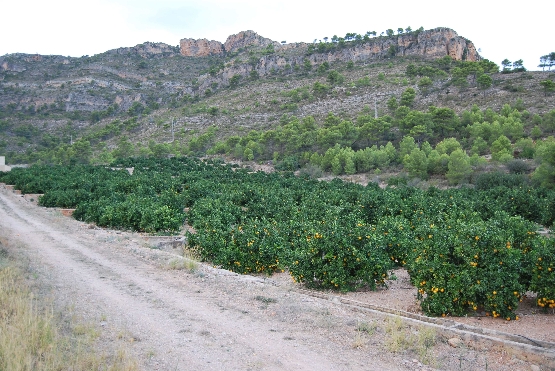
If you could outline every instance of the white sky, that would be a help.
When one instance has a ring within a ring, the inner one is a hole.
[[[271,1],[257,0],[154,0],[96,0],[92,1],[72,0],[28,0],[24,1],[4,1],[0,8],[0,54],[25,53],[53,54],[77,57],[96,54],[119,47],[136,45],[148,41],[178,45],[181,38],[204,38],[224,42],[227,36],[246,30],[253,30],[262,36],[278,41],[297,42],[310,42],[335,35],[343,36],[348,32],[364,34],[367,30],[381,32],[389,28],[396,29],[400,27],[424,28],[447,27],[454,29],[459,35],[472,40],[483,56],[499,64],[505,58],[512,60],[523,59],[525,68],[536,71],[540,56],[555,51],[553,32],[553,16],[555,12],[555,2],[551,0],[517,2],[484,0],[446,1],[387,0],[377,1],[312,1],[290,0]]]

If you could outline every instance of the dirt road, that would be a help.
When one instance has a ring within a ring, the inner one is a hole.
[[[46,289],[45,295],[52,296],[58,308],[70,308],[99,326],[105,346],[109,347],[124,338],[144,370],[352,370],[483,369],[487,363],[490,370],[530,370],[530,365],[502,354],[480,352],[475,350],[450,348],[443,339],[435,339],[429,344],[403,345],[402,339],[394,341],[391,321],[375,314],[362,312],[327,300],[311,297],[296,291],[294,285],[275,278],[241,276],[202,264],[194,271],[169,269],[180,258],[170,252],[153,249],[137,234],[99,229],[63,216],[57,211],[38,207],[10,192],[0,189],[0,233],[16,242],[13,253],[25,256],[30,260],[36,276]],[[396,329],[402,334],[415,334],[412,341],[419,342],[418,328],[401,325]]]

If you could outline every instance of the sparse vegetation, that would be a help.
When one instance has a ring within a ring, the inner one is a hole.
[[[395,353],[404,352],[408,352],[416,354],[419,360],[424,364],[435,365],[437,361],[434,356],[430,352],[437,341],[437,337],[435,329],[425,326],[412,326],[404,322],[402,318],[396,316],[387,319],[385,323],[385,329],[386,337],[384,345],[387,350]]]
[[[185,270],[191,273],[193,273],[197,271],[199,267],[199,263],[197,261],[190,258],[182,257],[184,258],[178,257],[180,258],[173,258],[169,260],[168,265],[168,269],[173,270]]]

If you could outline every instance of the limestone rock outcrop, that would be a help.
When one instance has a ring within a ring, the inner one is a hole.
[[[227,53],[236,51],[241,48],[248,46],[253,46],[266,47],[269,45],[273,45],[277,50],[281,45],[280,43],[267,38],[262,37],[255,32],[251,30],[242,31],[237,34],[231,35],[229,36],[224,44],[224,48]]]
[[[352,45],[347,44],[345,48],[327,53],[315,53],[310,56],[311,61],[316,64],[325,61],[331,62],[344,59],[353,61],[386,57],[391,56],[392,46],[396,56],[419,56],[427,58],[440,58],[444,56],[449,56],[456,60],[464,60],[475,61],[481,59],[473,43],[458,35],[454,30],[447,28],[436,28],[430,30],[415,32],[389,37],[377,37],[361,44]],[[302,43],[295,43],[282,45],[278,42],[262,37],[253,31],[247,30],[229,36],[224,44],[217,41],[202,39],[197,40],[188,38],[180,40],[180,51],[183,56],[198,56],[219,55],[235,52],[245,47],[252,46],[264,48],[270,45],[274,45],[274,50],[286,51],[299,48],[306,48],[308,44]]]
[[[188,38],[180,40],[180,51],[183,56],[199,56],[220,55],[226,53],[231,53],[248,46],[266,47],[269,45],[273,45],[276,49],[281,47],[281,44],[270,39],[262,37],[252,30],[246,30],[229,36],[224,44],[217,41],[204,39],[196,39]]]
[[[25,71],[26,69],[22,64],[7,60],[3,60],[5,59],[0,57],[0,72],[6,71],[21,72]]]
[[[181,55],[186,56],[199,56],[220,55],[224,53],[224,48],[223,44],[217,41],[204,39],[195,40],[195,39],[188,38],[180,40],[180,49]]]
[[[447,28],[437,28],[418,33],[416,38],[411,34],[400,35],[398,38],[398,45],[402,55],[411,55],[435,58],[440,58],[447,55],[451,56],[455,60],[463,60],[475,61],[480,59],[480,58],[473,43],[459,36],[454,30]]]
[[[446,28],[437,28],[435,29],[389,37],[380,37],[374,38],[367,42],[351,47],[347,47],[327,53],[316,53],[311,55],[309,59],[314,63],[342,61],[359,61],[371,59],[378,59],[390,57],[393,49],[395,56],[414,56],[426,58],[440,58],[445,56],[449,56],[455,60],[461,60],[476,61],[481,59],[477,52],[473,43],[458,35],[454,30]]]

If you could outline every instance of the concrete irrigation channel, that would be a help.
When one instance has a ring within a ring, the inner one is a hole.
[[[524,361],[540,364],[555,370],[555,343],[527,338],[521,335],[510,334],[490,329],[466,325],[449,319],[429,317],[418,314],[357,301],[332,294],[303,289],[297,290],[306,295],[322,299],[330,300],[338,305],[344,305],[356,310],[369,312],[386,317],[397,316],[408,322],[423,326],[428,326],[434,328],[438,334],[446,338],[455,338],[460,340],[465,346],[477,349],[489,349],[496,348],[507,352]],[[555,331],[555,322],[552,329]]]

